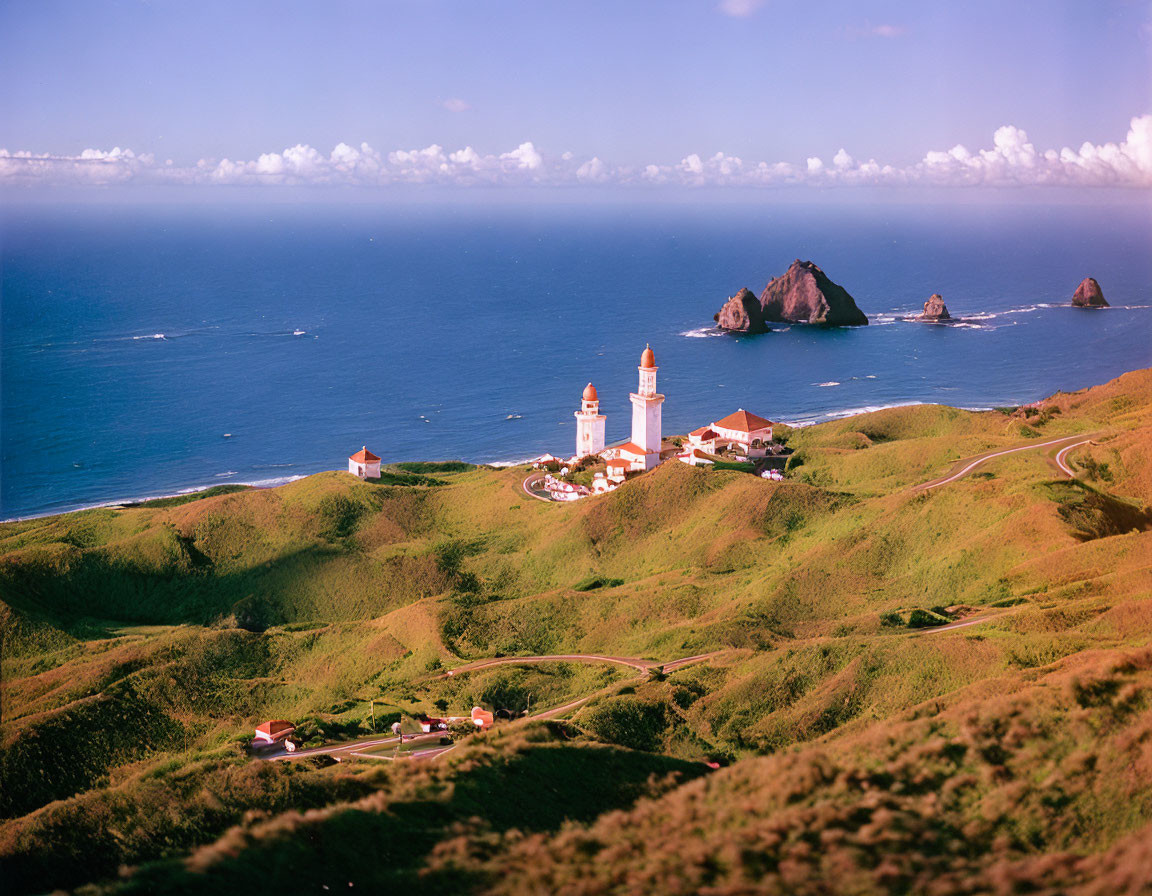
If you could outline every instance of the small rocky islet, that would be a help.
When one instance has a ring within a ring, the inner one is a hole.
[[[1086,277],[1079,285],[1073,295],[1071,303],[1073,307],[1096,308],[1110,307],[1103,294],[1099,284],[1093,277]]]
[[[951,316],[941,295],[934,293],[924,304],[922,313],[918,318],[919,320],[932,322],[951,321]]]

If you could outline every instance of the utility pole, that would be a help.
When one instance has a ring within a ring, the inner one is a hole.
[[[376,733],[375,721],[374,712],[374,700],[370,700],[370,708],[372,723],[372,729],[373,733]]]

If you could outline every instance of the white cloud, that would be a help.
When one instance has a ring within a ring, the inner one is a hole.
[[[720,0],[718,7],[719,11],[726,15],[731,17],[742,18],[750,16],[764,5],[765,0]]]
[[[470,103],[458,97],[453,97],[438,102],[438,105],[445,110],[452,113],[461,113],[471,109]]]
[[[543,158],[530,141],[521,144],[515,150],[500,155],[500,160],[513,163],[518,169],[537,170],[543,165]]]
[[[885,38],[894,38],[903,36],[907,34],[907,29],[905,25],[881,24],[870,28],[870,33],[874,36]]]
[[[605,163],[597,157],[593,157],[592,159],[582,165],[577,169],[576,176],[578,180],[588,183],[603,183],[607,182],[611,179],[609,170]]]
[[[994,131],[989,148],[972,150],[962,145],[927,152],[919,162],[903,167],[855,158],[842,147],[828,164],[815,155],[801,163],[750,161],[718,151],[707,157],[693,152],[674,164],[650,163],[636,167],[614,166],[597,156],[580,158],[569,152],[550,156],[529,140],[504,153],[484,154],[469,146],[450,151],[439,145],[381,152],[366,144],[339,143],[327,154],[303,143],[248,160],[203,159],[193,166],[181,166],[118,146],[110,150],[87,149],[75,156],[0,150],[0,184],[105,185],[131,183],[270,185],[296,184],[374,186],[399,183],[457,185],[549,185],[582,184],[712,186],[772,186],[802,184],[826,186],[874,185],[991,186],[1047,186],[1152,188],[1152,116],[1133,117],[1124,141],[1099,144],[1085,142],[1078,148],[1038,149],[1023,129],[1008,124]]]

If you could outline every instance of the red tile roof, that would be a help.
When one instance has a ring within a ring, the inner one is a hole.
[[[748,433],[774,426],[773,422],[741,409],[713,423],[713,427]]]
[[[290,721],[284,720],[272,720],[256,726],[256,732],[269,736],[277,734],[287,730],[294,730],[295,726]]]
[[[640,456],[644,456],[649,452],[632,442],[628,442],[615,447],[622,452]]]
[[[359,463],[370,463],[379,462],[381,458],[370,452],[365,447],[358,452],[350,456],[351,461]]]
[[[706,441],[718,437],[718,434],[709,427],[705,426],[691,432],[689,435],[701,439],[699,440]]]
[[[606,462],[606,466],[611,467],[630,466],[630,461],[626,460],[622,458],[613,459]]]

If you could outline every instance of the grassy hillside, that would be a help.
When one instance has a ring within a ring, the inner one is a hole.
[[[1095,389],[1054,396],[1037,407],[976,413],[934,406],[893,409],[785,433],[795,453],[784,483],[669,463],[605,496],[563,506],[535,501],[520,490],[524,471],[424,464],[391,468],[378,484],[328,472],[270,490],[247,489],[0,525],[0,676],[0,859],[22,882],[14,892],[113,881],[122,865],[145,867],[122,886],[147,888],[156,873],[167,887],[241,886],[258,867],[308,868],[320,880],[337,865],[376,883],[412,881],[421,868],[471,888],[488,886],[505,855],[519,868],[544,860],[559,892],[586,836],[614,844],[620,816],[597,816],[659,791],[664,802],[637,807],[636,831],[685,800],[720,840],[735,832],[722,807],[740,790],[760,807],[746,826],[760,857],[747,867],[728,858],[713,879],[736,888],[799,863],[812,889],[842,867],[862,892],[904,887],[943,866],[928,862],[889,879],[842,856],[835,865],[769,850],[760,840],[802,810],[859,815],[853,783],[838,789],[818,774],[795,800],[782,788],[782,769],[829,765],[853,782],[940,738],[967,738],[964,713],[988,714],[988,725],[1016,725],[1006,694],[1029,694],[1028,724],[1038,765],[1005,778],[1037,788],[1061,770],[1070,729],[1113,752],[1150,722],[1144,697],[1118,698],[1144,688],[1143,647],[1152,630],[1152,371],[1136,371]],[[291,717],[317,742],[355,736],[417,714],[556,707],[590,694],[564,726],[491,736],[425,767],[349,759],[335,769],[248,760],[239,743],[264,718]],[[1076,799],[1084,815],[1076,833],[1056,833],[1059,818],[1027,809],[1035,831],[996,855],[1014,869],[1058,850],[1086,850],[1099,857],[1150,820],[1147,785],[1131,780],[1120,812],[1107,806],[1108,763],[1099,764]],[[569,770],[538,773],[538,799],[561,806],[530,830],[553,831],[566,816],[591,826],[520,842],[498,818],[510,796],[457,805],[461,787],[481,794],[484,767],[539,753]],[[978,778],[946,811],[957,831],[1010,793],[969,741],[962,758],[920,758],[939,801],[952,778]],[[620,667],[566,663],[497,667],[445,677],[442,672],[480,658],[573,653],[669,660],[710,652],[708,661],[648,678]],[[967,456],[1079,434],[1094,438],[1067,456],[1079,479],[1068,483],[1045,450],[1012,453],[941,489],[914,490]],[[394,874],[367,870],[352,851],[395,836],[397,799],[420,815],[420,845]],[[659,838],[651,831],[619,855],[620,869],[664,868]],[[704,770],[703,759],[735,765],[692,786],[660,783],[667,770]],[[1080,705],[1077,688],[1089,673],[1116,681],[1107,700]],[[548,791],[550,775],[585,777],[599,796]],[[813,821],[810,845],[841,837],[842,823]],[[984,868],[978,850],[966,859],[944,849],[938,862]],[[913,814],[894,771],[896,812]],[[677,879],[700,881],[673,862]]]

